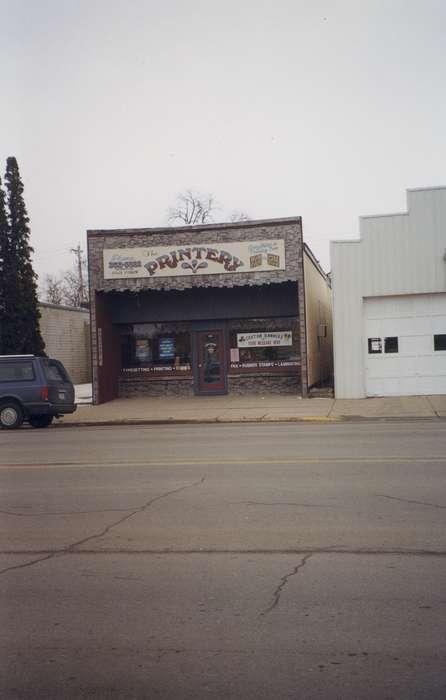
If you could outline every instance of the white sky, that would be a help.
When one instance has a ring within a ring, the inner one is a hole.
[[[166,210],[186,187],[213,193],[226,209],[244,209],[253,219],[302,215],[305,239],[327,270],[329,268],[329,239],[357,237],[359,215],[406,210],[406,188],[446,184],[446,0],[163,0],[0,0],[0,171],[3,177],[7,155],[18,157],[31,224],[35,268],[39,274],[56,273],[72,264],[69,248],[85,242],[87,228],[166,226]]]

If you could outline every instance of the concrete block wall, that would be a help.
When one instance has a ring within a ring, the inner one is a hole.
[[[39,310],[41,315],[40,324],[41,333],[45,343],[45,351],[47,355],[61,361],[67,370],[74,384],[90,383],[91,379],[90,340],[90,318],[88,310],[43,303],[39,303]]]

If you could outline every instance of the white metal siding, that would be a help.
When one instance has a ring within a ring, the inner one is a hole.
[[[413,190],[408,192],[408,213],[385,216],[364,217],[360,219],[360,240],[331,242],[331,259],[333,290],[335,390],[337,398],[357,398],[366,396],[362,307],[364,298],[386,296],[442,293],[446,292],[446,263],[443,257],[446,249],[446,188],[435,188],[427,190]]]
[[[446,394],[446,351],[434,351],[434,334],[446,334],[446,294],[383,297],[364,300],[364,340],[363,347],[365,367],[366,396],[383,396],[433,394]],[[398,337],[398,353],[384,353],[384,341],[386,337]],[[382,339],[382,352],[375,354],[369,354],[368,338]]]

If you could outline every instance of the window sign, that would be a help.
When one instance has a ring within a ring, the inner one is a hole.
[[[240,353],[238,348],[231,348],[230,351],[230,362],[232,363],[236,363],[240,361]]]
[[[151,362],[151,356],[149,340],[144,338],[145,339],[135,339],[135,355],[136,359],[140,362]]]
[[[173,337],[169,337],[165,338],[159,338],[159,359],[164,361],[171,360],[175,358],[175,342]]]
[[[292,331],[277,331],[275,332],[238,333],[237,334],[237,344],[238,348],[259,347],[267,347],[288,346],[292,345]]]
[[[369,338],[368,341],[368,353],[371,354],[377,354],[382,353],[382,338]]]

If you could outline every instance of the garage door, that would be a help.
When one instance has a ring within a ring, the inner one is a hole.
[[[384,396],[446,394],[446,294],[426,294],[405,296],[372,298],[364,299],[363,314],[366,396]]]

